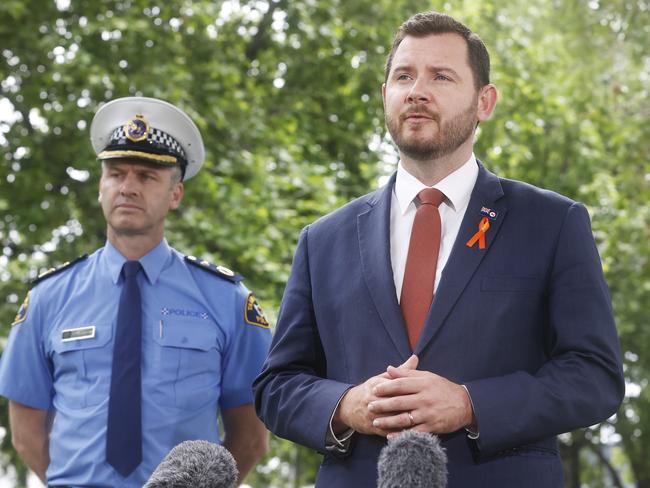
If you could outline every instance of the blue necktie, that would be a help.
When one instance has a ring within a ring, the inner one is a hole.
[[[126,478],[142,461],[141,399],[141,327],[142,317],[140,292],[137,281],[137,274],[142,269],[139,261],[126,261],[122,267],[123,284],[119,305],[113,352],[112,370],[108,413],[106,455],[107,462],[114,467],[117,472]]]

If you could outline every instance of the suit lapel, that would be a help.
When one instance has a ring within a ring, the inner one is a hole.
[[[406,360],[411,354],[401,310],[397,301],[390,256],[390,212],[392,193],[395,180],[394,173],[388,184],[376,192],[374,196],[368,201],[369,209],[358,215],[357,220],[360,254],[363,275],[373,301],[381,319],[383,325],[403,359]]]
[[[446,264],[439,284],[424,328],[415,350],[416,354],[423,350],[432,339],[440,328],[474,274],[477,268],[490,249],[500,229],[507,210],[505,202],[502,198],[503,192],[498,178],[486,170],[479,161],[479,173],[469,203],[450,256]],[[490,221],[490,227],[486,234],[486,248],[481,251],[476,243],[471,249],[466,244],[478,230],[478,225],[483,216],[480,211],[484,206],[497,212],[496,218]]]

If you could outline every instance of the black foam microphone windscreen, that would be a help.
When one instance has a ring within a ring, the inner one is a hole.
[[[221,446],[203,440],[195,440],[191,441],[184,441],[172,449],[155,470],[143,488],[236,488],[238,479],[238,472],[234,458],[228,450]]]
[[[447,457],[437,436],[412,430],[408,430],[397,437],[389,440],[387,445],[381,450],[378,462],[378,488],[442,488],[447,486]]]

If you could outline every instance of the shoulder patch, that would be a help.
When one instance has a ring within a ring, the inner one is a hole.
[[[66,262],[56,267],[51,268],[42,273],[36,278],[32,282],[33,285],[38,283],[67,269],[79,262],[86,259],[89,255],[85,254],[71,261]]]
[[[270,328],[270,325],[267,319],[265,318],[264,313],[261,307],[258,303],[253,293],[249,293],[246,301],[245,306],[244,316],[246,323],[257,326],[265,328]]]
[[[11,325],[12,327],[25,321],[27,317],[27,313],[29,304],[29,299],[31,291],[28,292],[13,321]]]
[[[194,256],[185,256],[185,261],[195,266],[210,272],[222,278],[232,282],[237,283],[243,280],[242,276],[223,266],[215,265],[211,263],[206,260],[202,260]]]

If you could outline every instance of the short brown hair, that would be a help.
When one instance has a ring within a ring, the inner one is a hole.
[[[417,13],[402,24],[397,31],[391,50],[387,59],[385,70],[385,82],[387,82],[395,52],[405,37],[410,36],[419,38],[438,34],[455,33],[464,38],[468,47],[468,61],[474,77],[474,82],[477,90],[489,84],[490,66],[489,54],[486,47],[480,37],[464,25],[448,15],[432,11],[432,12]]]

